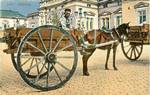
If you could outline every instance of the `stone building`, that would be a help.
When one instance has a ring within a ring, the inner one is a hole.
[[[145,24],[143,23],[148,23],[146,24],[150,23],[150,11],[149,13],[150,7],[150,1],[148,0],[124,0],[122,4],[122,11],[123,21],[124,23],[129,22],[130,22],[130,25],[135,25],[137,26]]]
[[[97,21],[98,17],[97,6],[96,0],[41,0],[40,5],[40,10],[39,21],[40,25],[46,24],[50,24],[52,23],[51,18],[51,16],[55,14],[55,12],[58,12],[59,16],[58,19],[62,15],[65,8],[70,8],[72,11],[72,15],[73,19],[72,20],[74,28],[82,28],[80,29],[87,30],[98,29],[98,24],[97,26],[98,20]]]
[[[26,18],[26,27],[29,28],[34,28],[39,26],[39,12],[35,12],[28,14]]]
[[[86,31],[88,31],[94,29],[98,29],[104,27],[108,29],[110,29],[119,25],[123,23],[131,22],[130,26],[131,25],[141,25],[144,23],[149,23],[149,0],[42,0],[40,1],[39,16],[39,23],[40,25],[47,24],[52,24],[52,16],[57,17],[54,15],[57,11],[58,15],[59,13],[58,18],[63,14],[63,10],[66,8],[70,8],[72,11],[72,16],[74,17],[73,22],[73,26],[76,28],[80,28]]]
[[[110,29],[114,27],[116,27],[121,24],[122,24],[122,1],[120,0],[112,0],[110,3],[110,0],[101,0],[99,6],[99,11],[98,9],[99,13],[99,28],[106,27],[104,28]]]
[[[7,10],[0,10],[0,30],[3,30],[4,28],[15,27],[19,26],[20,25],[25,25],[25,16],[24,16],[18,12],[17,11]]]

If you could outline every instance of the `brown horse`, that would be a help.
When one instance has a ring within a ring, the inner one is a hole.
[[[87,42],[88,40],[88,43],[92,44],[94,41],[94,31],[96,31],[96,44],[99,44],[114,40],[118,40],[119,41],[112,44],[100,47],[98,47],[98,49],[107,50],[107,55],[106,59],[105,68],[107,70],[109,70],[108,65],[108,61],[111,49],[113,49],[113,66],[114,70],[118,70],[117,69],[115,62],[116,54],[117,47],[121,41],[121,36],[123,35],[127,35],[127,31],[129,28],[129,23],[124,23],[126,24],[123,24],[117,27],[116,30],[114,27],[111,31],[113,32],[111,33],[106,33],[101,30],[94,30],[87,32],[84,36],[84,38]],[[83,61],[83,75],[89,76],[87,75],[89,75],[87,63],[88,63],[88,59],[89,59],[96,49],[97,48],[88,49],[84,48],[85,51],[89,53],[87,55],[83,55],[82,59]],[[80,37],[77,37],[82,35],[78,32],[79,33],[75,32],[77,33],[74,32],[75,34],[72,33],[73,36],[79,45],[80,47],[79,38]]]

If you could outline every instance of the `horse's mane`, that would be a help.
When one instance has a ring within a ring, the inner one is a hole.
[[[124,23],[120,25],[115,29],[120,30],[127,28],[127,24],[125,23]]]

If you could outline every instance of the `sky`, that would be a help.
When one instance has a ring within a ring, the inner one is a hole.
[[[26,15],[32,12],[38,11],[39,5],[39,1],[41,0],[0,0],[0,10],[10,10],[17,11],[23,15],[26,16],[28,16]]]

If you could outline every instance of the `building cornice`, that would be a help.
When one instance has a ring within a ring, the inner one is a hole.
[[[119,8],[112,13],[117,14],[123,13],[122,12],[122,8]]]
[[[35,16],[39,16],[39,12],[34,12],[29,14],[28,13],[27,18],[30,17]]]
[[[108,11],[103,11],[105,12],[100,13],[99,16],[105,16],[113,14],[112,13]]]
[[[148,7],[149,5],[149,3],[141,2],[137,3],[134,7],[136,9],[137,8]]]
[[[90,2],[92,1],[86,1],[76,0],[72,0],[70,1],[64,1],[53,5],[45,6],[42,7],[37,10],[40,10],[47,9],[47,7],[52,8],[62,5],[63,5],[73,2],[79,2],[88,4],[97,5],[97,2],[92,2],[94,1]]]

